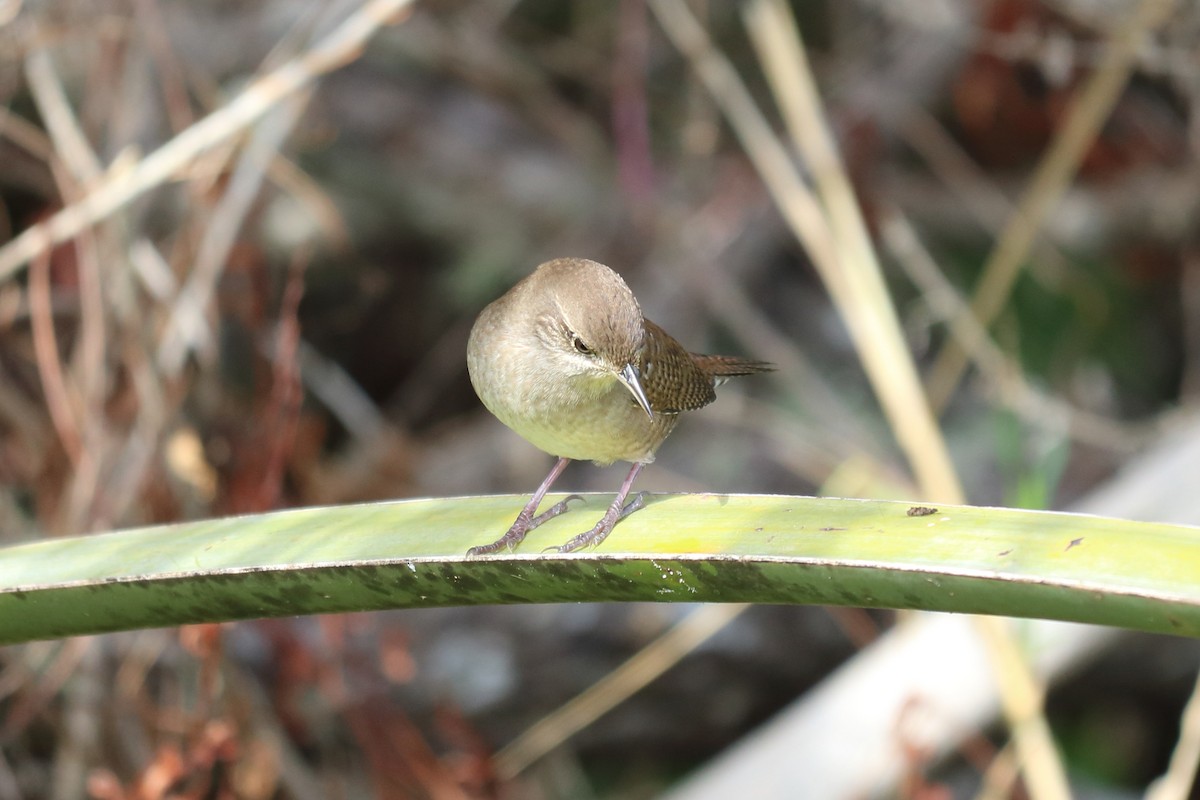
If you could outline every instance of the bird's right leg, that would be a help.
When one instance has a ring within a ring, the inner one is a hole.
[[[646,492],[640,492],[629,504],[624,503],[634,481],[643,467],[644,463],[634,463],[608,510],[598,523],[590,530],[574,537],[562,546],[547,548],[551,551],[566,553],[573,552],[582,548],[598,546],[609,534],[617,523],[644,506]]]
[[[467,557],[489,554],[505,549],[512,551],[525,537],[529,531],[534,529],[546,521],[566,512],[570,500],[581,499],[578,495],[572,495],[560,501],[540,515],[534,516],[546,493],[570,461],[567,457],[560,457],[508,531],[499,539],[489,544],[472,547],[466,553]]]

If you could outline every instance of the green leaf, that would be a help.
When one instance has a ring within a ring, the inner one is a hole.
[[[513,554],[467,559],[467,547],[493,540],[509,526],[525,499],[513,496],[430,499],[300,510],[39,541],[0,549],[0,643],[147,627],[272,616],[453,605],[595,601],[687,601],[825,604],[920,609],[1071,620],[1192,636],[1200,635],[1200,529],[1050,512],[944,506],[925,516],[913,516],[910,503],[775,496],[771,495],[656,495],[594,551],[567,555],[540,552],[593,524],[609,499],[600,495],[536,530]]]

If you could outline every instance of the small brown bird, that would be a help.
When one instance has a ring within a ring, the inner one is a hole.
[[[611,506],[595,526],[555,549],[565,553],[602,542],[620,520],[642,507],[644,494],[624,504],[636,476],[677,424],[681,412],[699,408],[715,400],[715,387],[728,378],[772,370],[771,364],[736,357],[692,354],[654,323],[644,318],[638,303],[621,277],[603,264],[580,258],[560,258],[545,263],[482,311],[471,331],[467,352],[469,377],[481,401],[501,422],[540,449],[559,459],[506,534],[494,542],[469,549],[470,557],[516,547],[533,528],[566,511],[571,496],[535,517],[543,497],[570,460],[589,460],[604,466],[619,460],[633,463]]]

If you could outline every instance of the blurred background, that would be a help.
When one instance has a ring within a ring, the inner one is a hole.
[[[645,2],[417,2],[358,47],[307,60],[362,4],[156,0],[0,0],[0,243],[0,404],[0,543],[297,506],[533,490],[551,462],[485,413],[468,383],[463,350],[476,313],[541,261],[568,254],[603,261],[625,276],[647,314],[694,351],[739,353],[777,363],[780,372],[725,387],[718,403],[687,417],[639,480],[639,489],[917,498],[921,495],[821,279],[711,97]],[[1164,441],[1193,429],[1200,382],[1200,12],[1194,4],[1111,0],[850,1],[793,4],[827,115],[883,266],[909,348],[924,371],[969,502],[1067,509]],[[679,605],[586,605],[393,612],[148,631],[0,649],[0,798],[651,798],[806,692],[892,625],[889,612],[799,607],[751,609],[667,673],[516,778],[494,774],[488,755],[603,676],[691,610]],[[1081,797],[1136,797],[1166,766],[1200,659],[1197,642],[1126,634],[1051,688],[1047,713]],[[1161,14],[1139,38],[1101,124],[1053,201],[1038,209],[1013,283],[963,381],[945,381],[946,320],[970,297],[1083,88],[1108,63],[1135,10],[1155,5]],[[972,797],[1006,735],[984,730],[945,759],[913,747],[896,798]],[[776,129],[781,120],[737,4],[695,2],[690,7]],[[152,166],[146,156],[195,135],[204,142],[48,248],[18,234]],[[238,94],[289,61],[325,75],[284,99]],[[613,492],[626,469],[573,465],[559,488]],[[1028,797],[1018,780],[1002,797]]]

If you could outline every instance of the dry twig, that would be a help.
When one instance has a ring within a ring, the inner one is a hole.
[[[118,210],[146,192],[176,177],[201,155],[244,130],[285,99],[312,83],[316,78],[357,58],[366,42],[380,26],[397,22],[413,0],[369,0],[337,28],[307,51],[255,81],[228,103],[197,122],[124,172],[107,173],[86,196],[59,211],[52,217],[27,229],[0,250],[0,281],[10,278],[36,256]]]
[[[1174,0],[1141,0],[1127,22],[1119,27],[1111,37],[1105,62],[1090,78],[1079,94],[985,265],[971,305],[971,313],[985,327],[991,323],[1004,306],[1043,221],[1065,192],[1123,89],[1136,63],[1137,54],[1146,34],[1165,20],[1174,6]],[[956,341],[951,339],[936,361],[928,382],[931,402],[937,410],[944,407],[958,383],[966,364],[966,357]]]

